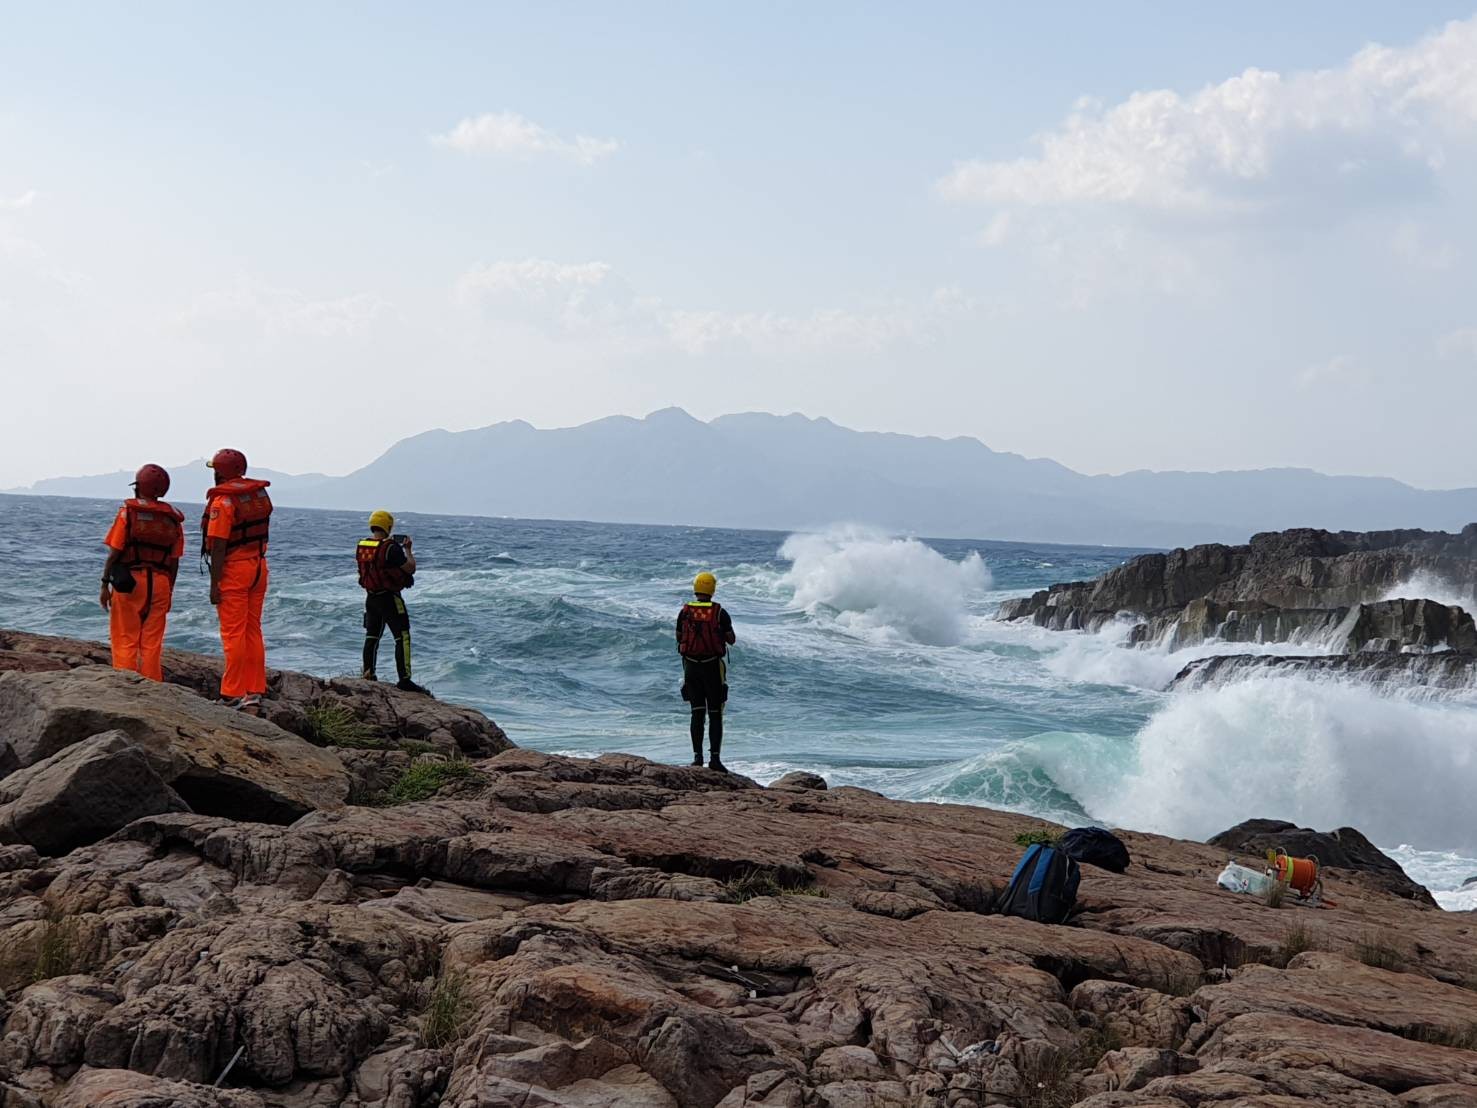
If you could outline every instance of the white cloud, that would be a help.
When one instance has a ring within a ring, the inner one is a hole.
[[[1455,330],[1439,337],[1436,343],[1437,354],[1445,359],[1477,359],[1477,327],[1468,327]]]
[[[1455,246],[1447,241],[1433,241],[1430,235],[1419,225],[1411,220],[1402,220],[1396,227],[1391,239],[1391,247],[1397,256],[1409,264],[1418,268],[1439,271],[1449,270],[1458,259],[1459,253]]]
[[[20,210],[31,206],[39,195],[36,190],[32,189],[13,197],[0,195],[0,210]]]
[[[894,303],[867,310],[820,308],[803,314],[683,308],[649,296],[637,296],[607,262],[569,263],[531,258],[478,265],[457,280],[453,295],[457,303],[512,322],[576,334],[597,331],[602,338],[632,346],[663,347],[694,355],[732,347],[768,355],[831,351],[874,351],[899,341],[927,342],[945,320],[980,313],[986,307],[954,286],[937,289],[926,303]]]
[[[448,133],[432,136],[432,143],[466,154],[524,158],[546,155],[569,159],[583,165],[589,165],[615,152],[619,145],[615,140],[578,135],[571,140],[563,138],[517,113],[505,111],[464,118]]]
[[[1338,355],[1324,362],[1308,366],[1296,374],[1294,379],[1298,387],[1303,390],[1331,387],[1357,387],[1369,383],[1371,376],[1367,368],[1348,355]]]
[[[1265,213],[1290,203],[1369,205],[1420,192],[1445,162],[1444,143],[1454,137],[1465,143],[1477,119],[1477,20],[1453,23],[1409,47],[1366,47],[1340,68],[1286,75],[1255,69],[1187,96],[1170,90],[1139,92],[1109,109],[1084,101],[1057,129],[1038,137],[1039,154],[1010,161],[963,162],[937,184],[945,197],[1011,207],[1113,206],[1167,214],[1236,218]]]
[[[506,261],[480,265],[462,276],[457,283],[457,297],[460,302],[467,303],[489,294],[516,293],[538,297],[563,296],[599,286],[610,276],[611,268],[607,263],[597,261],[569,264],[543,259],[529,258],[519,261]]]
[[[370,294],[357,294],[331,299],[314,299],[294,290],[275,289],[244,282],[233,288],[201,293],[180,317],[180,322],[189,330],[208,332],[245,328],[264,337],[303,336],[322,338],[349,338],[361,336],[392,311],[388,303]]]

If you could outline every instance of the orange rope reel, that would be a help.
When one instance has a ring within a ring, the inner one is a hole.
[[[1320,868],[1316,857],[1295,858],[1288,855],[1284,849],[1267,850],[1268,873],[1306,899],[1316,894],[1320,887]]]

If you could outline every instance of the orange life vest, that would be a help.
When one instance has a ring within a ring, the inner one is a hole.
[[[722,628],[722,607],[715,602],[692,601],[686,604],[679,616],[677,633],[679,653],[684,657],[695,659],[709,659],[723,656],[726,652],[727,643]]]
[[[390,539],[369,538],[360,540],[356,550],[356,558],[360,585],[368,592],[397,592],[413,586],[414,576],[402,566],[389,566],[388,555],[392,544]]]
[[[229,500],[233,507],[234,521],[226,546],[227,551],[249,545],[256,545],[258,552],[264,555],[269,537],[269,521],[272,511],[272,502],[266,490],[271,482],[242,477],[233,479],[210,489],[206,496],[206,507],[202,519],[202,550],[208,553],[210,540],[207,532],[212,505],[219,499]]]
[[[179,560],[175,553],[182,533],[183,514],[164,501],[147,502],[132,497],[124,502],[126,533],[125,543],[119,558],[119,564],[129,569],[143,568],[167,574],[172,582],[175,578]]]

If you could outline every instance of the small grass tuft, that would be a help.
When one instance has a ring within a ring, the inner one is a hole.
[[[770,873],[756,869],[751,869],[740,877],[724,882],[724,889],[731,903],[741,904],[757,897],[797,896],[828,897],[826,890],[814,884],[800,885],[785,885]]]
[[[1075,1048],[1071,1067],[1075,1070],[1094,1070],[1105,1055],[1122,1048],[1124,1044],[1119,1033],[1111,1027],[1100,1026],[1087,1032]]]
[[[1380,931],[1369,931],[1362,934],[1356,941],[1354,948],[1354,954],[1358,961],[1368,966],[1391,971],[1399,971],[1403,969],[1407,960],[1407,956],[1389,933]]]
[[[1283,936],[1276,955],[1276,964],[1284,969],[1296,956],[1308,951],[1321,949],[1322,945],[1310,928],[1300,921],[1289,927]]]
[[[1443,1046],[1469,1051],[1477,1051],[1477,1022],[1458,1028],[1451,1028],[1426,1025],[1414,1025],[1399,1029],[1398,1033],[1403,1037],[1413,1041]]]
[[[78,923],[74,917],[49,918],[45,923],[32,978],[37,982],[73,974],[79,970]]]
[[[1042,828],[1017,834],[1014,839],[1017,846],[1026,847],[1037,844],[1053,847],[1059,846],[1063,835],[1063,831]]]
[[[1020,1108],[1069,1108],[1078,1101],[1081,1088],[1074,1071],[1077,1059],[1071,1054],[1048,1046],[1044,1046],[1016,1062],[1020,1083],[1016,1100]]]
[[[333,701],[324,701],[311,706],[306,710],[307,738],[316,745],[348,748],[371,749],[383,748],[386,744],[363,724],[349,707],[341,702]]]
[[[466,761],[419,762],[405,770],[384,794],[385,802],[390,805],[398,805],[428,799],[450,782],[475,776],[476,772]]]
[[[1152,987],[1158,992],[1175,997],[1186,997],[1195,993],[1205,982],[1203,973],[1177,967],[1162,969],[1157,973]]]
[[[442,973],[435,981],[421,1020],[420,1037],[422,1045],[427,1048],[438,1049],[452,1045],[461,1039],[465,1033],[472,1014],[473,1005],[464,973],[455,971]]]
[[[399,741],[398,745],[400,750],[414,757],[438,752],[434,744],[418,740],[405,739]]]

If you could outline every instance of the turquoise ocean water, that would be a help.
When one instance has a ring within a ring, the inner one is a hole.
[[[405,515],[396,527],[414,535],[421,572],[406,600],[412,614],[416,677],[440,695],[486,710],[522,745],[579,755],[618,750],[676,762],[690,757],[672,624],[696,570],[713,569],[740,638],[731,657],[725,762],[763,782],[794,768],[905,798],[1003,806],[1068,822],[1098,821],[1200,839],[1252,815],[1322,826],[1357,825],[1393,852],[1450,907],[1477,907],[1477,891],[1456,891],[1477,869],[1477,829],[1468,816],[1477,774],[1477,713],[1472,702],[1283,677],[1176,694],[1162,691],[1186,660],[1212,651],[1126,650],[1116,628],[1097,635],[1055,634],[994,621],[999,601],[1058,581],[1095,576],[1138,550],[909,538],[844,526],[813,534]],[[357,673],[363,598],[354,574],[353,547],[364,526],[360,514],[280,509],[274,519],[271,589],[264,618],[270,665],[328,675]],[[0,497],[10,525],[0,535],[0,624],[47,633],[105,639],[106,619],[95,600],[103,537],[117,504],[80,499]],[[218,650],[213,612],[192,560],[181,574],[167,644],[204,653]],[[394,671],[387,636],[380,673]]]

